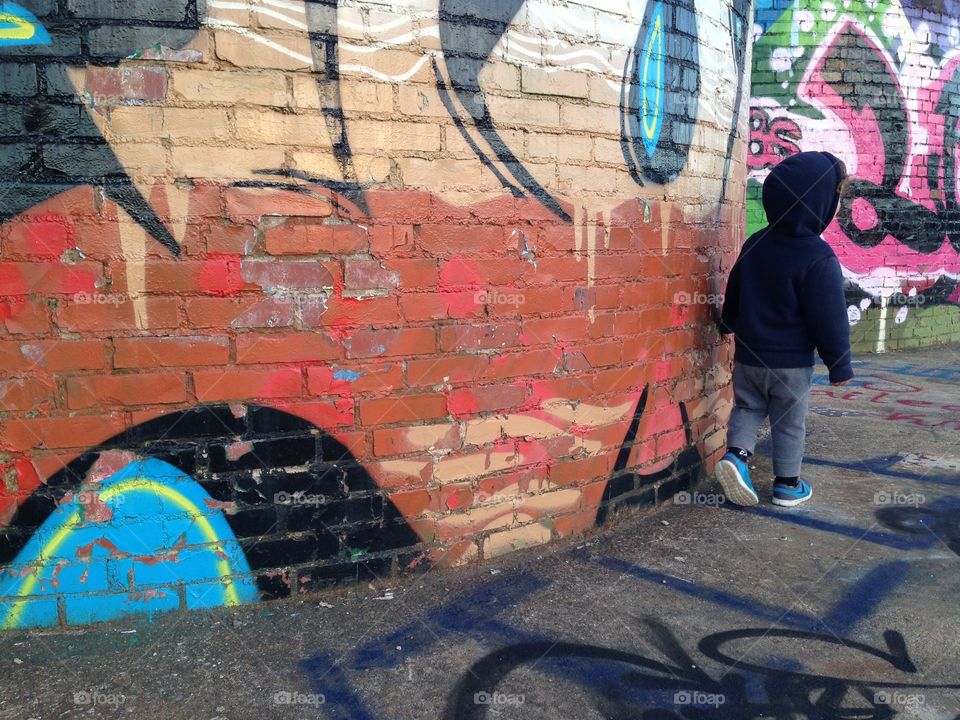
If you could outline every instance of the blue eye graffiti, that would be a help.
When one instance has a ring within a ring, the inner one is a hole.
[[[44,27],[31,12],[13,2],[0,2],[0,47],[35,45],[50,45],[51,37]]]
[[[627,165],[635,181],[642,186],[648,181],[660,184],[670,183],[678,177],[686,165],[697,117],[700,74],[697,40],[698,26],[693,0],[651,0],[648,4],[643,22],[625,68],[621,92],[621,148]]]
[[[641,102],[639,117],[642,133],[642,140],[648,156],[652,158],[659,142],[662,128],[664,96],[664,68],[665,62],[664,47],[663,6],[659,0],[655,5],[652,21],[645,38],[642,59],[638,58],[638,74]]]

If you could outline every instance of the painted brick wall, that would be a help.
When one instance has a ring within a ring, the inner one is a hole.
[[[756,8],[750,124],[748,207],[751,230],[765,224],[759,198],[761,180],[781,158],[801,150],[830,150],[845,160],[854,180],[837,218],[824,235],[836,250],[849,282],[848,297],[852,339],[855,351],[879,351],[960,341],[960,173],[960,4],[954,0],[852,0],[842,3],[813,0],[762,0]]]
[[[601,2],[410,0],[391,3],[50,0],[4,4],[0,25],[0,164],[3,172],[0,237],[0,626],[13,627],[94,622],[126,614],[233,604],[485,559],[585,531],[623,511],[656,507],[696,480],[723,446],[731,352],[710,324],[708,302],[743,238],[748,7],[743,0],[696,5],[690,0]]]

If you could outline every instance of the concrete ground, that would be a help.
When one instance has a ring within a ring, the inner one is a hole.
[[[950,348],[883,356],[861,356],[855,382],[843,389],[817,384],[812,392],[806,475],[816,490],[810,503],[788,511],[769,505],[769,440],[758,449],[754,474],[763,503],[749,511],[723,504],[712,481],[665,512],[626,522],[589,540],[513,555],[494,565],[420,576],[394,589],[363,587],[335,596],[120,622],[71,631],[13,632],[0,635],[0,718],[142,717],[188,719],[387,718],[691,718],[891,718],[960,719],[960,572],[960,349]]]

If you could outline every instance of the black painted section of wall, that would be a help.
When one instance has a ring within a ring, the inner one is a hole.
[[[407,560],[421,541],[365,469],[340,442],[307,421],[276,409],[250,405],[239,419],[226,405],[200,407],[151,420],[115,437],[74,460],[33,492],[7,527],[0,529],[0,565],[12,562],[35,531],[57,507],[67,493],[80,490],[85,477],[103,451],[122,450],[168,462],[196,480],[214,500],[235,503],[236,511],[224,515],[243,549],[264,598],[287,596],[293,589],[316,590],[340,582],[389,576],[400,570],[397,559],[402,553]],[[242,440],[251,442],[250,451],[230,460],[227,447]]]

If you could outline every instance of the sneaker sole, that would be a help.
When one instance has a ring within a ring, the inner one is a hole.
[[[814,495],[811,487],[810,493],[802,498],[788,500],[773,498],[771,502],[775,505],[783,507],[792,507],[803,503],[809,500]]]
[[[758,505],[759,499],[755,492],[743,483],[739,472],[734,464],[725,460],[720,460],[716,467],[716,477],[723,488],[726,499],[738,505],[745,506]]]

